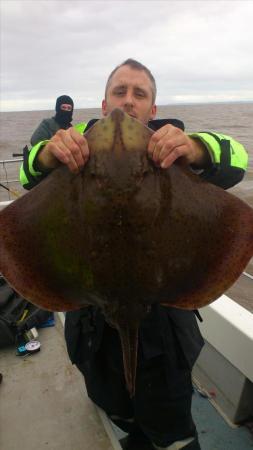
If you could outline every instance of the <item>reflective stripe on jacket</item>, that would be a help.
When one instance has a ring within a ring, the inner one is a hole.
[[[24,161],[21,166],[20,171],[20,182],[25,189],[29,190],[41,181],[46,175],[50,171],[42,173],[42,172],[36,169],[36,162],[37,156],[39,152],[50,140],[44,140],[39,142],[35,145],[29,150],[24,152]],[[73,127],[81,134],[86,130],[87,124],[85,123],[78,123]]]
[[[248,155],[243,145],[234,139],[226,135],[215,133],[205,131],[205,132],[192,133],[189,136],[193,138],[198,139],[206,146],[213,164],[200,175],[203,179],[223,188],[227,189],[238,183],[242,180],[248,165]]]

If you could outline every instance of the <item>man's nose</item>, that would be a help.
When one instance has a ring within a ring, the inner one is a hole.
[[[131,107],[134,103],[134,97],[132,92],[130,91],[128,91],[125,96],[124,100],[124,104],[127,105],[131,105]]]

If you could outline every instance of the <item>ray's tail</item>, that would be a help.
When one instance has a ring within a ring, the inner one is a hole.
[[[138,338],[138,325],[134,325],[130,324],[123,328],[118,328],[119,333],[123,352],[123,358],[124,370],[127,388],[130,394],[131,399],[135,394],[136,368],[137,368],[137,360]]]

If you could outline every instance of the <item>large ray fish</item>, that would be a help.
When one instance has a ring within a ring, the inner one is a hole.
[[[147,146],[153,132],[141,123],[119,110],[114,110],[111,115],[97,122],[86,134],[91,158],[79,175],[73,175],[64,165],[58,168],[30,192],[14,202],[0,213],[0,271],[13,288],[32,303],[53,311],[78,309],[87,305],[95,305],[100,307],[107,321],[118,330],[122,345],[126,382],[130,395],[134,393],[139,323],[150,309],[151,305],[158,302],[164,305],[188,309],[199,308],[215,300],[235,282],[253,254],[253,211],[247,204],[221,189],[202,180],[187,168],[174,164],[167,170],[158,169],[147,156]]]

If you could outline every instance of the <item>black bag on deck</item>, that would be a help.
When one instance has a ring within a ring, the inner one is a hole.
[[[48,320],[51,316],[51,312],[43,310],[32,304],[17,294],[0,275],[0,348],[16,343],[17,337],[34,327],[38,327]]]

